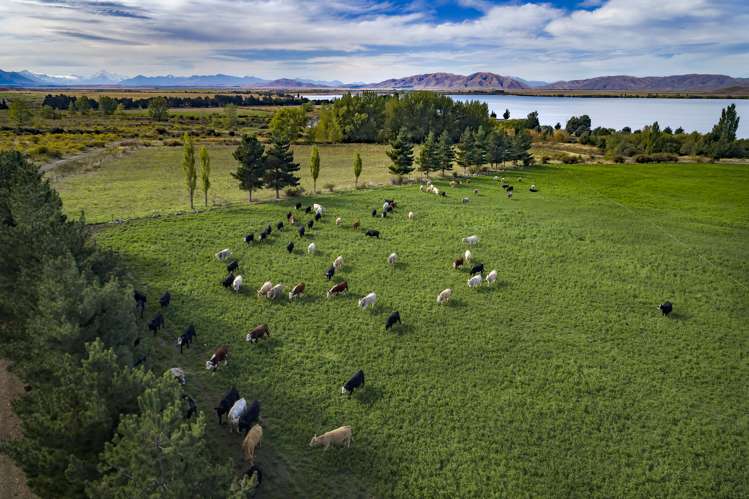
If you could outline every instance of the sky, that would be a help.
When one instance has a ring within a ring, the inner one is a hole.
[[[395,0],[382,2],[355,0],[0,0],[0,69],[7,71],[29,70],[52,75],[87,75],[103,70],[122,75],[215,74],[251,75],[269,79],[282,77],[371,82],[422,73],[441,71],[462,74],[485,71],[533,80],[552,81],[621,74],[644,76],[693,73],[717,73],[749,78],[749,0],[552,0],[548,2],[472,0],[447,1]]]

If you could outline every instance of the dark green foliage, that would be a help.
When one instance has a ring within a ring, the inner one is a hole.
[[[540,124],[537,111],[533,111],[527,115],[525,126],[526,129],[533,130],[540,130]]]
[[[418,160],[419,166],[418,170],[422,172],[428,176],[430,172],[440,170],[440,154],[439,145],[435,139],[434,133],[430,132],[420,150]]]
[[[264,188],[266,170],[265,153],[263,145],[259,142],[255,136],[248,136],[246,135],[242,137],[242,141],[233,154],[234,159],[238,161],[239,165],[236,171],[231,173],[232,177],[239,181],[239,188],[248,192],[249,201],[252,202],[252,190]]]
[[[489,134],[487,145],[487,161],[494,166],[501,164],[510,159],[511,147],[511,138],[506,135],[503,130],[495,129]]]
[[[526,165],[528,165],[532,157],[530,153],[530,149],[532,144],[532,137],[524,130],[520,130],[512,139],[510,150],[510,159],[515,163],[520,162]]]
[[[458,148],[456,159],[457,164],[464,169],[465,174],[469,168],[475,164],[476,152],[476,147],[473,132],[468,128],[466,128],[461,136],[457,146]]]
[[[114,114],[118,104],[116,100],[108,96],[103,96],[99,98],[98,104],[98,108],[101,113],[105,115],[110,115]]]
[[[271,142],[266,152],[265,161],[265,185],[270,188],[274,189],[276,194],[276,199],[280,199],[280,192],[284,187],[295,186],[299,184],[299,178],[294,173],[300,170],[300,165],[294,162],[294,155],[290,148],[289,140],[285,135],[279,134],[274,134],[271,138]]]
[[[508,120],[510,118],[510,114],[509,109],[506,109],[502,116],[503,116],[503,119]]]
[[[454,158],[454,154],[452,142],[447,131],[445,129],[440,136],[437,146],[438,152],[438,156],[439,168],[444,176],[446,170],[452,170],[452,165]]]
[[[395,138],[390,141],[390,148],[387,152],[388,157],[391,159],[392,163],[389,167],[390,172],[398,176],[407,175],[413,171],[413,146],[409,140],[406,130],[402,129]]]
[[[148,107],[148,112],[150,117],[155,121],[168,121],[168,104],[166,99],[162,96],[158,96],[150,100]]]
[[[591,128],[591,118],[587,115],[581,115],[580,117],[572,116],[568,121],[565,127],[565,130],[572,135],[580,137],[579,136],[586,132],[590,132]]]

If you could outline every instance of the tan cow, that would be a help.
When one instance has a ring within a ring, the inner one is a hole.
[[[262,427],[258,424],[255,424],[248,432],[242,444],[242,449],[245,460],[250,465],[254,463],[255,451],[260,445],[262,439],[263,433]]]
[[[324,446],[326,451],[331,445],[343,446],[344,444],[348,449],[353,439],[352,434],[352,430],[350,426],[343,426],[325,433],[319,436],[315,435],[310,442],[309,447]]]

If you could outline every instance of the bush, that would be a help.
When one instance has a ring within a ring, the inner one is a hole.
[[[285,192],[286,197],[298,197],[303,195],[304,191],[304,189],[300,186],[292,186],[294,187],[289,187],[285,189],[284,194]]]
[[[547,155],[545,155],[541,158],[541,162],[544,164],[549,164],[551,160],[551,157]]]
[[[335,186],[335,184],[330,182],[323,184],[323,188],[328,190],[330,193],[334,192]]]
[[[640,154],[634,158],[636,163],[661,163],[678,162],[678,156],[673,154],[667,153],[654,153],[652,154]]]
[[[560,160],[565,164],[578,164],[581,162],[581,158],[578,156],[570,155],[566,155]]]
[[[613,159],[614,162],[620,164],[625,162],[625,158],[624,157],[620,155],[616,155]]]

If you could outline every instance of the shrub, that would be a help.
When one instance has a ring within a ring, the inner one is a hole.
[[[678,156],[674,154],[666,153],[655,153],[651,154],[641,154],[635,157],[635,163],[659,163],[678,162]]]
[[[285,192],[286,197],[298,197],[303,195],[304,191],[304,189],[300,186],[292,186],[294,187],[289,187],[285,189],[284,194]]]
[[[552,159],[550,156],[546,155],[544,155],[541,159],[542,164],[546,164],[550,163],[551,159]]]
[[[616,155],[615,157],[614,155],[613,161],[620,164],[625,162],[625,158],[624,157],[620,155]]]
[[[581,162],[581,160],[579,156],[570,155],[566,155],[561,159],[564,164],[577,164]]]

